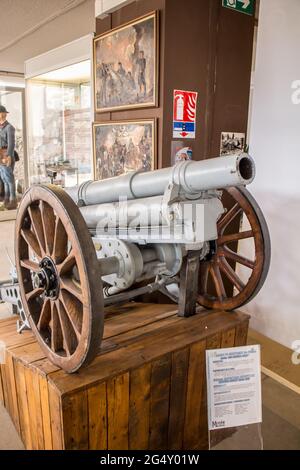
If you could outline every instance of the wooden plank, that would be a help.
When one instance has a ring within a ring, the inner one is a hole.
[[[162,355],[184,348],[187,344],[192,344],[200,341],[206,338],[208,330],[212,337],[218,331],[222,331],[224,328],[229,329],[233,328],[248,317],[238,313],[229,314],[224,312],[214,312],[207,315],[196,315],[188,319],[184,318],[179,318],[179,322],[166,328],[157,330],[150,334],[142,336],[140,342],[137,337],[134,342],[125,348],[118,349],[96,357],[92,364],[77,373],[70,376],[66,374],[62,371],[58,371],[50,374],[51,380],[61,392],[63,394],[76,390],[82,389],[96,382],[101,382],[111,377],[139,367],[153,360]]]
[[[6,380],[5,373],[4,364],[0,364],[1,375],[1,379],[3,394],[3,403],[6,408],[7,408],[8,404],[7,389],[6,384]]]
[[[38,447],[37,423],[36,417],[35,402],[33,392],[32,379],[30,371],[26,366],[24,369],[25,382],[29,414],[29,426],[31,439],[32,449],[37,451]]]
[[[300,394],[300,366],[292,363],[292,357],[293,351],[286,347],[254,330],[249,329],[248,344],[261,344],[261,368],[263,373],[297,393]]]
[[[200,418],[199,433],[199,441],[196,446],[196,449],[201,450],[208,450],[209,446],[208,433],[208,417],[207,412],[208,414],[207,405],[207,392],[206,369],[206,364],[204,364],[204,371],[203,369],[204,378],[202,388],[201,409],[200,413],[201,419]]]
[[[105,450],[108,448],[107,445],[107,397],[106,382],[103,383],[88,389],[88,411],[89,433],[89,450]]]
[[[15,328],[16,328],[15,325],[11,325],[11,327],[5,331],[0,330],[0,339],[6,343],[6,349],[9,349],[18,346],[20,346],[31,343],[36,342],[36,341],[32,332],[28,330],[25,331],[21,334],[17,332]]]
[[[41,359],[45,357],[45,355],[41,348],[39,344],[35,341],[27,344],[23,344],[16,347],[12,348],[9,349],[11,355],[16,359],[20,359],[25,363],[29,365],[29,364],[33,362]]]
[[[37,435],[38,439],[37,442],[37,446],[38,450],[45,450],[44,435],[44,431],[42,414],[41,397],[40,393],[39,376],[35,374],[30,369],[30,374],[32,378],[32,387],[34,398],[34,406],[35,408],[34,413],[36,416]],[[30,417],[31,415],[31,408],[30,410]],[[27,394],[28,397],[28,391]]]
[[[183,445],[184,449],[193,449],[197,444],[199,440],[199,431],[201,412],[201,402],[204,378],[205,360],[205,340],[191,346],[190,350],[188,372],[188,377],[186,401],[185,413],[184,434]]]
[[[49,404],[51,424],[51,432],[52,436],[53,450],[63,450],[64,448],[62,432],[62,417],[61,412],[62,414],[61,400],[60,396],[57,391],[57,390],[52,384],[48,382]]]
[[[157,321],[135,328],[131,331],[127,331],[119,335],[115,335],[113,339],[106,339],[102,341],[101,348],[99,355],[107,354],[109,352],[126,346],[134,341],[134,340],[141,341],[143,336],[148,336],[158,329],[167,328],[170,324],[174,325],[180,321],[176,315],[170,313],[161,315],[163,318],[159,321]],[[26,360],[30,361],[30,367],[36,369],[37,373],[41,373],[45,375],[51,374],[60,370],[60,368],[49,362],[49,360],[44,357],[37,360],[40,349],[37,343],[29,346],[32,348],[32,357],[30,352],[28,352],[28,358],[26,354]],[[13,354],[17,357],[22,356],[22,352],[18,349],[14,349]],[[65,393],[71,392],[71,390],[66,390]],[[31,362],[32,358],[34,362]]]
[[[32,446],[33,450],[44,450],[44,443],[43,426],[41,405],[41,401],[39,385],[39,379],[37,375],[32,373],[32,372],[29,368],[25,368],[25,378],[27,394],[27,398],[30,418],[30,430]]]
[[[7,373],[9,377],[9,392],[11,405],[10,414],[13,422],[18,433],[20,434],[20,433],[19,411],[18,406],[17,393],[15,375],[14,362],[12,356],[7,352],[6,356],[7,372]]]
[[[235,342],[235,346],[243,346],[247,344],[247,337],[248,333],[249,321],[246,321],[241,323],[236,327]]]
[[[51,373],[52,373],[61,369],[55,365],[45,358],[42,359],[37,361],[35,361],[29,364],[29,367],[38,374],[46,377],[47,376]]]
[[[0,403],[5,406],[4,401],[4,393],[2,379],[1,366],[0,369]]]
[[[128,429],[129,407],[129,374],[127,373],[113,378],[107,381],[107,396],[108,418],[108,450],[128,450]]]
[[[16,320],[17,320],[15,316],[11,315],[13,316],[11,316],[4,318],[0,319],[0,324],[1,330],[4,325],[12,323],[16,324]]]
[[[83,450],[88,449],[89,437],[88,410],[87,391],[83,389],[83,391],[62,397],[63,434],[65,447],[66,450]]]
[[[168,317],[176,315],[178,308],[172,304],[166,305],[160,305],[159,310],[155,304],[143,304],[139,303],[135,304],[131,303],[121,307],[116,307],[111,311],[114,312],[118,309],[119,316],[112,313],[113,316],[105,319],[103,338],[110,338],[126,332],[131,332],[143,326],[154,323]]]
[[[16,383],[18,402],[19,413],[20,425],[20,432],[21,438],[27,450],[33,450],[32,442],[30,430],[30,420],[28,403],[27,398],[27,392],[25,376],[25,370],[24,366],[21,362],[17,361],[15,364],[15,369]]]
[[[130,377],[130,397],[129,401],[130,405],[129,414],[129,450],[144,450],[148,449],[149,439],[150,407],[150,393],[151,371],[151,364],[147,364],[131,372]]]
[[[200,450],[207,450],[209,446],[208,435],[208,426],[207,393],[206,368],[206,360],[204,364],[203,371],[204,377],[202,390],[201,411],[201,416],[199,429],[199,433],[200,439],[196,447]],[[225,344],[226,339],[229,340],[226,333],[223,338],[223,332],[221,333],[217,333],[214,335],[207,338],[206,345],[206,350],[212,349],[216,349],[220,348],[222,340]]]
[[[130,344],[136,341],[143,341],[143,337],[148,337],[156,331],[173,326],[179,323],[182,320],[175,315],[171,315],[159,321],[145,325],[123,333],[112,338],[107,339],[103,340],[99,354],[105,354],[110,351],[125,347]]]
[[[42,423],[43,427],[44,445],[45,450],[52,450],[53,448],[52,440],[51,425],[50,411],[49,404],[49,398],[48,385],[46,377],[40,375],[38,376],[39,384],[39,388],[41,403]],[[34,374],[34,371],[31,372]]]
[[[189,347],[172,353],[172,367],[171,374],[170,397],[169,427],[168,430],[168,449],[173,450],[180,450],[183,446],[183,433],[185,417],[186,392],[187,390],[188,367],[189,361]]]
[[[222,333],[221,342],[221,348],[229,348],[234,347],[235,343],[235,332],[236,334],[235,328],[232,329],[223,331]]]
[[[220,348],[221,342],[221,332],[220,332],[208,337],[206,341],[206,349],[208,350],[212,349],[216,349]]]
[[[168,443],[168,425],[169,407],[170,385],[171,361],[171,354],[167,354],[152,363],[150,401],[150,422],[149,445],[149,450],[154,450],[167,449]]]

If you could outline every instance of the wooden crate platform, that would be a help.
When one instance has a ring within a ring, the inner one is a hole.
[[[1,366],[0,389],[0,399],[7,409],[27,449],[101,449],[105,450],[130,449],[206,449],[208,445],[205,361],[205,349],[246,345],[249,316],[237,312],[233,313],[201,311],[192,318],[178,318],[174,305],[141,304],[131,303],[129,305],[108,310],[105,322],[104,338],[98,356],[88,367],[72,375],[68,375],[47,360],[30,331],[24,332],[20,335],[16,333],[16,317],[0,321],[0,339],[6,343],[6,361]]]

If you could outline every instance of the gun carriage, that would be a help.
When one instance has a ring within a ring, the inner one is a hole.
[[[197,305],[212,309],[233,310],[247,303],[259,292],[266,278],[270,261],[270,238],[264,217],[256,202],[245,187],[255,178],[255,164],[249,155],[241,154],[200,161],[181,162],[174,167],[145,173],[133,172],[108,180],[88,182],[67,191],[52,185],[31,187],[24,195],[18,211],[15,234],[15,247],[16,267],[12,281],[1,285],[1,300],[13,303],[22,319],[21,329],[26,326],[32,329],[47,357],[54,363],[69,373],[74,372],[92,360],[100,348],[103,331],[105,306],[128,301],[142,295],[159,291],[178,304],[178,314],[182,316],[194,315]],[[253,244],[254,252],[252,260],[239,253],[239,245],[246,241]],[[246,278],[241,276],[235,265],[247,272]]]

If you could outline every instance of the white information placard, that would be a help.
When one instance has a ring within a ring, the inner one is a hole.
[[[261,382],[260,365],[260,345],[211,350],[206,351],[207,380],[208,402],[208,409],[209,431],[213,430],[248,425],[262,422],[262,416]]]

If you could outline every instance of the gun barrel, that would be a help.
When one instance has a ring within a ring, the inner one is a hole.
[[[188,161],[180,163],[173,167],[141,173],[142,172],[133,172],[109,179],[98,181],[87,182],[78,187],[68,189],[67,192],[77,204],[80,200],[83,205],[95,205],[118,201],[120,197],[127,198],[128,200],[163,195],[168,185],[173,182],[180,186],[187,195],[192,195],[203,191],[226,188],[232,186],[248,185],[252,182],[255,176],[255,164],[252,158],[247,154],[240,154],[199,161]]]

